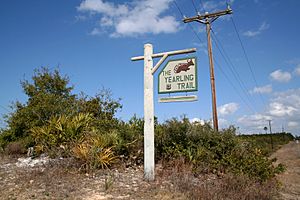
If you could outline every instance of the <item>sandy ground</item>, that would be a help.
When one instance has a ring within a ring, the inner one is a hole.
[[[0,157],[0,200],[56,199],[54,200],[65,199],[88,200],[121,199],[186,199],[179,194],[169,192],[169,188],[173,186],[166,182],[163,183],[158,181],[149,183],[143,180],[143,169],[139,166],[129,168],[105,170],[101,170],[91,173],[85,173],[79,172],[76,168],[69,166],[67,160],[48,160],[46,163],[44,158],[39,162],[27,162],[25,158],[13,159],[9,157]]]
[[[46,158],[40,158],[40,160],[27,160],[30,158],[13,158],[5,156],[0,157],[0,200],[14,200],[49,199],[79,199],[95,200],[110,199],[149,199],[166,200],[171,199],[182,200],[187,199],[172,183],[168,174],[164,174],[161,166],[156,166],[157,179],[153,182],[146,182],[143,178],[143,171],[142,166],[138,166],[129,168],[117,168],[109,170],[100,170],[88,173],[82,173],[67,160],[63,159],[50,160]],[[282,185],[279,199],[288,200],[300,200],[300,143],[291,142],[277,151],[273,156],[277,158],[277,163],[282,163],[286,165],[287,171],[277,177]],[[206,193],[216,188],[219,180],[214,177],[205,177],[199,181],[204,185],[202,189]],[[231,198],[223,198],[224,195],[219,198],[215,198],[214,192],[211,193],[212,199],[233,199]],[[217,191],[227,193],[227,189]],[[225,187],[229,183],[224,184],[220,182]],[[232,190],[235,195],[237,190]],[[252,191],[255,187],[251,188],[248,189]],[[239,193],[243,193],[242,197],[244,196],[243,190]],[[250,199],[244,197],[239,199]],[[259,198],[249,198],[253,200]],[[264,198],[268,200],[273,198]],[[197,185],[201,184],[198,181]],[[262,191],[267,193],[267,190]]]
[[[277,163],[281,163],[285,165],[287,169],[283,174],[278,175],[278,178],[282,185],[282,189],[280,193],[280,198],[286,200],[300,200],[300,141],[299,143],[293,142],[288,143],[290,144],[285,145],[275,153],[271,156],[277,158]]]

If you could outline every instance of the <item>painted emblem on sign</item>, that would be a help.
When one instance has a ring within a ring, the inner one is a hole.
[[[181,63],[177,64],[174,68],[174,72],[176,73],[180,73],[181,71],[185,71],[185,72],[191,69],[189,67],[195,64],[193,63],[192,59],[188,59],[187,62],[188,63]]]

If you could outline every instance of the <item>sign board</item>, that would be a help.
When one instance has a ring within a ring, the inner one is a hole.
[[[196,57],[190,57],[192,58],[188,58],[173,60],[169,60],[162,70],[159,74],[158,81],[158,93],[160,94],[167,93],[184,92],[188,92],[197,91],[197,63]]]
[[[159,98],[159,103],[163,103],[176,102],[188,102],[197,101],[197,96],[193,95],[189,96],[179,96],[165,97]]]

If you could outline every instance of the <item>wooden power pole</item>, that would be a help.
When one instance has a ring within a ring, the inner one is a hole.
[[[200,15],[200,14],[196,16],[188,18],[184,18],[183,21],[184,23],[197,22],[201,23],[206,25],[207,36],[208,52],[210,68],[210,78],[211,86],[212,100],[213,120],[214,129],[218,132],[218,120],[216,102],[216,93],[215,84],[214,69],[213,56],[212,52],[211,35],[210,33],[211,29],[211,24],[217,19],[221,16],[229,14],[232,14],[232,9],[228,6],[226,10],[210,13],[206,12],[204,15]]]
[[[267,120],[269,124],[269,128],[271,141],[271,145],[272,151],[274,149],[273,144],[272,134],[271,121],[273,120]]]

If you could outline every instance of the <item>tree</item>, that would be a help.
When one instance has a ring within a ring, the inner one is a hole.
[[[77,94],[72,94],[73,86],[69,86],[69,77],[60,75],[58,70],[51,71],[47,68],[43,67],[35,70],[31,81],[26,80],[20,81],[24,92],[28,97],[27,103],[16,102],[11,106],[14,111],[6,116],[7,128],[0,136],[0,145],[4,147],[7,143],[22,139],[27,144],[33,144],[30,133],[33,128],[45,127],[49,124],[49,120],[63,116],[67,119],[71,119],[81,113],[91,116],[92,120],[91,126],[97,128],[101,133],[117,128],[119,121],[115,117],[116,112],[122,107],[119,101],[113,99],[110,91],[104,89],[94,97],[89,97],[82,94],[79,98]]]
[[[45,125],[47,121],[53,116],[64,114],[70,115],[74,111],[74,107],[76,99],[75,95],[71,94],[73,87],[69,85],[69,78],[66,76],[62,77],[57,69],[52,72],[46,67],[44,67],[35,70],[32,78],[32,82],[26,80],[20,81],[24,92],[28,97],[27,102],[23,104],[19,101],[15,102],[12,106],[13,112],[7,115],[6,117],[8,125],[8,130],[13,138],[16,139],[26,137],[28,136],[28,132],[32,127],[37,126],[41,126]]]
[[[78,106],[78,111],[83,113],[87,113],[91,114],[94,119],[94,125],[103,131],[105,131],[116,128],[118,124],[118,121],[115,117],[116,112],[123,107],[120,103],[120,99],[116,100],[112,98],[112,94],[110,90],[106,89],[102,89],[99,93],[94,96],[96,97],[89,97],[83,94],[81,96],[78,100],[77,104]]]

